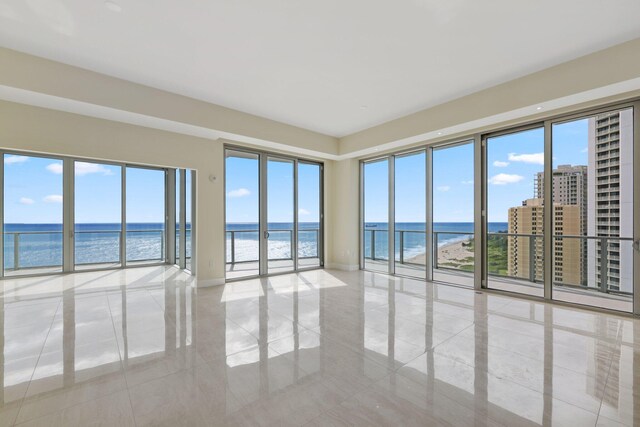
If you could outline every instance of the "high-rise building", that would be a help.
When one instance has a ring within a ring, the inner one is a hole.
[[[552,192],[554,206],[561,205],[579,206],[579,215],[575,220],[577,224],[568,224],[568,219],[560,222],[560,228],[565,231],[560,232],[556,228],[554,235],[562,234],[566,235],[583,236],[587,234],[587,205],[588,183],[588,167],[584,165],[560,165],[551,172],[553,177]],[[588,260],[587,255],[587,239],[577,239],[567,238],[563,239],[555,238],[554,243],[554,263],[565,262],[568,256],[575,258],[574,254],[569,255],[563,252],[561,248],[573,247],[579,242],[581,257],[574,262],[580,263],[581,276],[577,278],[573,275],[564,275],[564,280],[556,281],[554,276],[554,283],[576,285],[587,285]],[[536,176],[536,196],[542,200],[544,192],[544,172],[538,172]],[[553,209],[558,215],[558,207]],[[570,217],[574,216],[572,211]]]
[[[588,174],[594,182],[588,188],[588,234],[603,239],[591,239],[588,244],[588,259],[592,261],[588,265],[588,285],[609,290],[631,292],[633,280],[631,276],[633,251],[631,245],[618,240],[604,238],[633,237],[633,171],[632,167],[633,155],[633,113],[631,109],[598,115],[589,119]]]
[[[508,233],[520,236],[508,236],[508,275],[534,281],[542,281],[544,272],[543,264],[544,256],[543,228],[544,218],[544,206],[542,198],[532,198],[524,201],[522,206],[510,208],[508,218]],[[579,284],[584,275],[583,252],[580,239],[574,238],[567,238],[554,240],[554,249],[556,254],[554,261],[553,279],[554,283],[562,283]],[[554,204],[554,233],[560,235],[579,236],[581,231],[581,210],[579,205],[559,204]]]

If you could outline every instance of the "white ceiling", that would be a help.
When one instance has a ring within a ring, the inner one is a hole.
[[[119,13],[109,10],[102,0],[0,0],[0,45],[55,60],[335,136],[340,137],[640,36],[640,0],[320,0],[114,0],[123,10]]]

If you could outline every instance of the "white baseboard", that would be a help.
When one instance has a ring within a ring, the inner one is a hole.
[[[359,265],[357,264],[345,264],[333,263],[329,263],[325,265],[325,268],[330,269],[332,269],[344,271],[355,271],[359,270]]]
[[[219,278],[217,279],[208,279],[204,280],[198,279],[196,281],[196,287],[198,288],[202,288],[216,286],[220,286],[225,284],[225,279],[223,278]]]

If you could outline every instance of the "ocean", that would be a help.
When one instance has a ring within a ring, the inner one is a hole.
[[[5,224],[4,260],[5,269],[13,269],[17,260],[19,268],[62,266],[62,224]],[[77,264],[117,263],[119,259],[120,224],[75,224],[75,259]],[[164,247],[164,223],[128,223],[127,227],[126,248],[128,261],[159,261],[163,259]],[[258,225],[254,223],[229,223],[226,228],[227,262],[236,262],[258,260]],[[396,223],[396,255],[399,259],[401,233],[404,260],[425,253],[425,223]],[[289,223],[270,223],[268,227],[270,235],[268,251],[270,259],[291,259],[291,244],[293,224]],[[456,223],[440,222],[433,224],[438,246],[472,237],[474,223]],[[367,223],[365,227],[365,254],[371,255],[373,235],[375,240],[375,257],[385,259],[388,251],[387,223]],[[299,257],[318,257],[319,225],[313,222],[299,223]],[[489,232],[507,231],[507,223],[489,223]],[[188,224],[186,237],[189,242],[191,230]],[[190,257],[190,245],[187,245],[187,256]],[[232,244],[234,249],[233,259],[231,252]],[[16,242],[19,250],[14,250]]]
[[[61,266],[63,254],[62,224],[4,224],[4,264],[6,269],[23,268],[48,267]],[[119,253],[121,228],[120,224],[108,223],[98,224],[75,224],[75,262],[79,265],[86,264],[115,263],[119,262]],[[128,223],[126,237],[126,256],[128,261],[161,261],[164,257],[164,223]],[[190,240],[190,226],[187,226],[186,238]],[[190,256],[190,246],[187,245],[187,256]]]

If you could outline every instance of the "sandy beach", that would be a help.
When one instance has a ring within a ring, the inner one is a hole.
[[[438,248],[438,265],[451,268],[460,268],[466,265],[472,267],[473,265],[474,253],[469,245],[470,239],[454,242],[446,244]],[[426,254],[420,254],[409,259],[405,262],[420,264],[424,265],[426,261]]]

